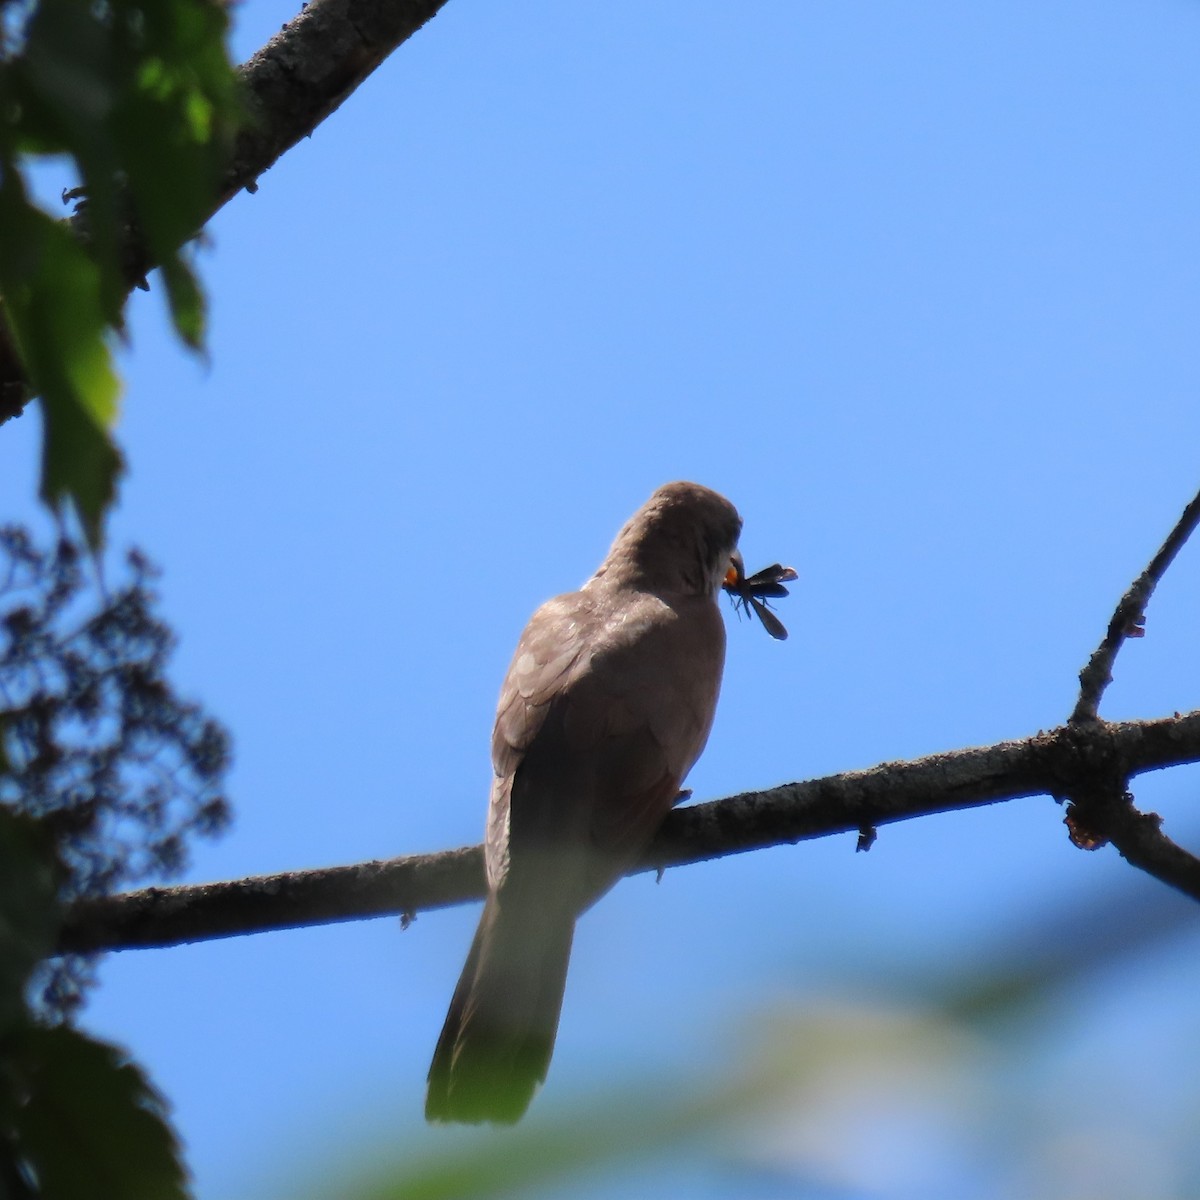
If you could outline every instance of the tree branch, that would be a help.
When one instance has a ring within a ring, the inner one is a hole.
[[[1200,522],[1200,492],[1184,510],[1175,526],[1146,569],[1130,587],[1118,604],[1103,639],[1080,674],[1080,695],[1068,723],[1077,724],[1097,719],[1099,703],[1112,677],[1111,670],[1116,657],[1128,637],[1141,637],[1145,610],[1158,582]]]
[[[1124,777],[1200,760],[1200,709],[1184,715],[1149,721],[1069,725],[1023,740],[957,751],[732,797],[674,811],[633,872],[662,869],[916,817],[1042,794],[1061,797],[1072,793],[1089,773],[1115,767]],[[481,846],[436,854],[188,887],[156,888],[78,903],[68,915],[58,944],[62,953],[166,946],[235,935],[388,915],[404,916],[481,898],[485,889]],[[1121,850],[1131,862],[1200,899],[1200,861],[1189,857],[1166,862],[1140,817],[1137,834]]]
[[[333,113],[397,47],[425,24],[443,7],[447,0],[314,0],[239,69],[252,118],[239,137],[235,155],[214,212],[244,186],[253,191],[257,177]]]
[[[1065,819],[1072,840],[1077,847],[1092,851],[1110,841],[1127,861],[1196,900],[1200,900],[1200,860],[1170,840],[1161,832],[1161,820],[1156,814],[1144,814],[1136,808],[1128,788],[1129,773],[1121,761],[1098,755],[1082,770],[1068,793],[1070,800]],[[1158,583],[1200,522],[1200,492],[1185,509],[1176,524],[1151,561],[1118,603],[1105,635],[1080,674],[1080,694],[1068,722],[1068,728],[1085,729],[1098,722],[1099,703],[1112,679],[1112,666],[1127,638],[1143,636],[1145,609]]]
[[[1200,902],[1200,859],[1182,848],[1161,832],[1161,818],[1156,814],[1143,814],[1135,808],[1126,793],[1126,803],[1108,827],[1108,838],[1128,862]]]

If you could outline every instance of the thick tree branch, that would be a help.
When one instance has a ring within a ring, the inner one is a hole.
[[[1200,712],[1151,721],[1070,725],[1023,740],[935,755],[911,762],[890,764],[684,808],[672,813],[635,871],[656,870],[910,818],[1040,794],[1062,797],[1074,792],[1083,778],[1114,765],[1123,777],[1200,760]],[[189,887],[155,888],[80,904],[69,914],[59,944],[64,953],[165,946],[234,935],[394,914],[405,916],[480,898],[484,890],[481,847],[437,854]],[[1144,828],[1125,857],[1191,895],[1200,896],[1200,861],[1177,861],[1166,873]]]
[[[1071,725],[1097,719],[1100,699],[1112,679],[1112,665],[1127,637],[1141,637],[1145,610],[1158,582],[1200,522],[1200,492],[1185,509],[1176,525],[1145,570],[1134,582],[1118,604],[1102,641],[1079,676],[1081,687],[1077,704],[1069,719]]]
[[[243,188],[254,191],[258,177],[337,109],[393,51],[432,18],[448,0],[311,0],[301,12],[239,69],[249,118],[236,139],[235,152],[210,211],[210,218]],[[29,398],[20,363],[0,323],[0,424],[20,414]],[[146,274],[157,265],[136,233],[124,249],[123,268],[129,288],[142,285]]]
[[[443,7],[447,0],[314,0],[240,68],[252,120],[241,134],[217,209],[243,187],[248,187],[286,151],[308,136],[401,44],[426,23]]]

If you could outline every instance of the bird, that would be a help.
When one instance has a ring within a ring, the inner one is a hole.
[[[694,482],[672,482],[658,488],[624,525],[598,569],[579,590],[552,598],[536,610],[522,633],[501,689],[491,743],[493,777],[484,839],[488,896],[435,1050],[428,1077],[425,1116],[431,1122],[512,1124],[521,1118],[548,1072],[561,1010],[576,919],[632,866],[680,795],[680,785],[705,746],[714,718],[725,656],[725,630],[717,599],[731,572],[742,522],[735,506],[722,495]]]

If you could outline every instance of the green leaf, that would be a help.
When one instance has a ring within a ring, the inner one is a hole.
[[[33,820],[0,808],[0,1036],[15,1025],[25,1012],[24,989],[34,966],[51,952],[59,925],[53,856],[46,838]]]
[[[118,1047],[93,1039],[72,1028],[26,1025],[0,1044],[0,1055],[7,1063],[11,1093],[0,1097],[0,1114],[10,1132],[12,1154],[37,1185],[34,1194],[42,1200],[185,1200],[188,1194],[178,1141],[166,1118],[167,1104],[137,1065]]]
[[[123,47],[135,64],[113,120],[113,133],[139,225],[154,258],[162,268],[171,313],[179,336],[194,349],[202,348],[204,305],[200,288],[179,254],[180,247],[197,233],[214,206],[233,129],[240,116],[234,73],[223,48],[227,19],[224,7],[206,0],[161,0],[147,7],[142,0],[123,0],[117,14],[127,5],[140,14],[139,39]]]
[[[113,77],[113,38],[110,24],[102,19],[100,8],[72,0],[39,0],[28,25],[24,54],[13,64],[14,93],[25,125],[41,131],[42,137],[74,156],[86,188],[92,256],[99,266],[106,322],[117,323],[126,290],[119,265],[118,250],[120,236],[117,193],[119,163],[111,126],[120,98],[119,81]]]
[[[180,254],[172,253],[162,263],[162,276],[167,287],[170,308],[176,333],[191,348],[198,351],[203,349],[205,337],[207,312],[204,294],[191,268]]]
[[[5,310],[33,390],[40,395],[45,420],[41,496],[57,512],[68,502],[73,505],[93,549],[102,545],[103,518],[114,497],[122,460],[110,434],[117,417],[119,386],[104,335],[108,328],[99,267],[65,227],[29,204],[14,174],[7,173],[0,188],[0,289],[5,299]]]

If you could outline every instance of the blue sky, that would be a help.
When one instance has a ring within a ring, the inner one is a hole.
[[[386,857],[477,842],[483,826],[492,707],[517,634],[538,602],[585,579],[625,518],[662,481],[690,477],[725,492],[743,512],[746,563],[793,562],[802,578],[780,610],[793,635],[782,645],[730,614],[726,679],[712,740],[689,781],[699,799],[1035,732],[1066,719],[1082,666],[1119,598],[1200,484],[1198,9],[1193,3],[847,3],[486,5],[454,0],[323,125],[217,217],[201,264],[213,305],[209,366],[171,344],[157,292],[133,298],[121,439],[131,465],[111,539],[139,543],[164,567],[163,606],[182,636],[175,675],[234,731],[236,828],[194,856],[194,881]],[[1076,852],[1047,798],[889,827],[868,856],[840,837],[623,883],[580,924],[556,1060],[530,1122],[620,1080],[734,1064],[767,1011],[899,1022],[907,983],[988,961],[991,947],[1049,930],[1065,907],[1110,896],[1151,903],[1161,889],[1108,852]],[[1191,1134],[1199,1106],[1194,932],[1083,980],[1014,1061],[954,1054],[915,1133],[911,1062],[863,1078],[860,1109],[847,1071],[768,1131],[653,1168],[658,1195],[822,1197],[1174,1196],[1196,1191],[1200,1170]],[[425,914],[405,933],[390,919],[111,958],[86,1023],[131,1048],[174,1102],[202,1200],[292,1195],[319,1163],[351,1162],[362,1145],[408,1154],[474,1143],[421,1123],[424,1073],[477,913]],[[1187,549],[1151,606],[1147,637],[1123,651],[1104,715],[1147,718],[1198,706],[1200,545]],[[6,517],[34,517],[37,417],[0,433],[0,497]],[[1195,771],[1142,781],[1138,797],[1200,843]],[[233,14],[242,59],[294,13],[288,4],[250,0]],[[967,1128],[997,1097],[1028,1124],[1006,1153]]]

